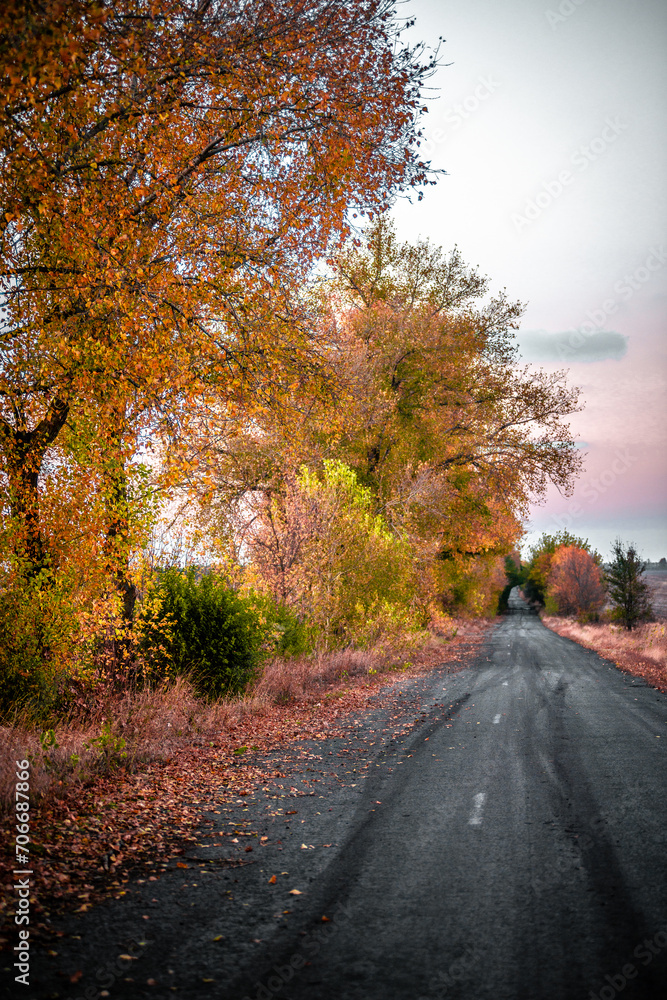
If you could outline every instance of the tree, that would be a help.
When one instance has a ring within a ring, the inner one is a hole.
[[[555,602],[559,615],[580,615],[596,616],[603,605],[605,600],[602,570],[588,551],[575,545],[562,545],[556,551],[552,559],[547,581],[547,597]]]
[[[521,532],[520,517],[530,496],[539,495],[551,480],[566,492],[580,464],[564,417],[576,407],[576,391],[568,390],[563,376],[536,376],[517,366],[512,333],[522,308],[502,295],[485,302],[486,280],[466,266],[457,250],[449,254],[426,243],[400,244],[384,216],[332,258],[330,274],[312,286],[313,311],[319,308],[322,351],[340,388],[335,401],[302,392],[289,425],[259,421],[244,434],[232,431],[221,414],[218,434],[211,428],[208,472],[219,489],[218,510],[235,505],[240,517],[256,510],[256,496],[287,497],[293,470],[303,465],[316,474],[325,460],[343,461],[370,492],[374,511],[410,546],[418,578],[449,607],[462,601],[472,608],[495,608],[494,589],[503,589],[502,556],[511,551]]]
[[[0,444],[18,554],[35,575],[52,563],[40,518],[40,476],[46,456],[68,425],[109,417],[110,424],[98,424],[109,508],[105,547],[113,576],[122,575],[128,557],[118,541],[124,536],[127,463],[139,445],[142,429],[128,424],[128,413],[141,412],[154,437],[163,427],[186,426],[193,401],[209,391],[231,405],[249,404],[283,372],[313,375],[318,363],[293,295],[316,260],[347,230],[348,210],[381,211],[395,192],[422,186],[429,172],[416,153],[420,87],[433,64],[402,42],[393,0],[301,0],[290,4],[147,0],[9,0],[0,11],[0,230],[3,366],[0,372]]]
[[[633,542],[626,546],[618,538],[613,545],[613,560],[606,573],[607,586],[610,598],[614,606],[612,614],[615,619],[621,622],[626,629],[631,630],[640,622],[649,619],[652,613],[649,595],[649,587],[643,576],[646,564],[641,561]]]
[[[355,398],[341,442],[349,463],[374,493],[389,523],[408,537],[425,563],[435,566],[443,588],[448,589],[479,560],[496,559],[510,551],[520,534],[520,518],[531,496],[540,496],[551,481],[566,493],[581,464],[564,418],[577,407],[577,391],[567,388],[564,374],[535,374],[518,366],[513,336],[523,307],[502,294],[487,298],[488,280],[466,265],[457,249],[448,254],[424,240],[413,245],[398,242],[388,218],[380,218],[367,230],[359,246],[349,246],[333,259],[333,299]]]
[[[504,565],[505,575],[510,589],[516,586],[521,586],[525,581],[525,569],[522,565],[520,554],[517,549],[504,558]]]
[[[573,546],[591,554],[595,562],[600,565],[602,560],[598,554],[590,552],[590,543],[586,540],[573,535],[566,530],[562,530],[554,535],[544,533],[538,541],[530,550],[530,558],[525,568],[525,578],[524,591],[527,598],[540,604],[544,605],[545,601],[549,575],[554,556],[559,548]]]
[[[277,600],[285,602],[316,624],[325,640],[365,642],[389,628],[414,628],[419,618],[415,569],[409,545],[389,529],[381,515],[375,513],[371,490],[360,485],[354,472],[341,461],[327,460],[315,473],[303,466],[284,491],[259,501],[252,528],[248,533],[248,546],[260,585],[269,589]]]

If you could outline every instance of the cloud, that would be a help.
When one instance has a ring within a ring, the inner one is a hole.
[[[596,362],[610,359],[619,360],[626,354],[628,337],[614,331],[600,331],[588,334],[575,330],[557,333],[549,333],[543,330],[536,331],[519,331],[518,336],[518,344],[520,353],[523,359],[530,362],[552,361],[565,363],[582,362]]]

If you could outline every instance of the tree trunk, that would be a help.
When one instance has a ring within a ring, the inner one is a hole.
[[[113,578],[116,590],[122,598],[124,622],[132,624],[137,597],[136,586],[130,581],[129,566],[129,549],[130,517],[127,476],[122,451],[121,439],[124,414],[120,408],[114,407],[112,414],[112,426],[109,432],[107,454],[103,469],[103,486],[107,517],[105,552],[108,573]]]
[[[10,491],[11,512],[16,524],[16,534],[13,545],[15,553],[26,565],[26,572],[29,577],[35,577],[43,570],[52,567],[52,558],[41,530],[39,496],[39,480],[43,459],[47,449],[56,439],[67,419],[69,412],[69,401],[57,398],[51,402],[46,415],[32,431],[14,427],[0,417],[0,446],[4,452]]]

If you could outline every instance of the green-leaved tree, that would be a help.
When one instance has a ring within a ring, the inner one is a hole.
[[[641,561],[633,543],[626,545],[618,538],[614,544],[613,551],[614,559],[606,574],[608,591],[614,608],[612,613],[614,618],[622,623],[626,629],[630,630],[642,621],[648,620],[652,614],[648,585],[643,575],[646,564]]]

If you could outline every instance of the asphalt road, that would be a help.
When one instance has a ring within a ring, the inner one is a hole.
[[[279,1000],[592,1000],[667,998],[667,697],[615,669],[596,655],[547,630],[514,594],[507,617],[493,630],[483,656],[459,674],[429,673],[420,694],[422,713],[409,735],[393,735],[370,716],[358,722],[356,741],[314,744],[309,749],[319,784],[289,810],[268,795],[222,815],[215,822],[247,825],[270,838],[256,865],[211,873],[192,884],[179,871],[80,918],[69,918],[59,958],[37,962],[30,996],[97,997],[84,991],[97,983],[120,948],[135,947],[134,958],[110,973],[109,996]],[[76,987],[63,988],[53,964],[84,970]]]

